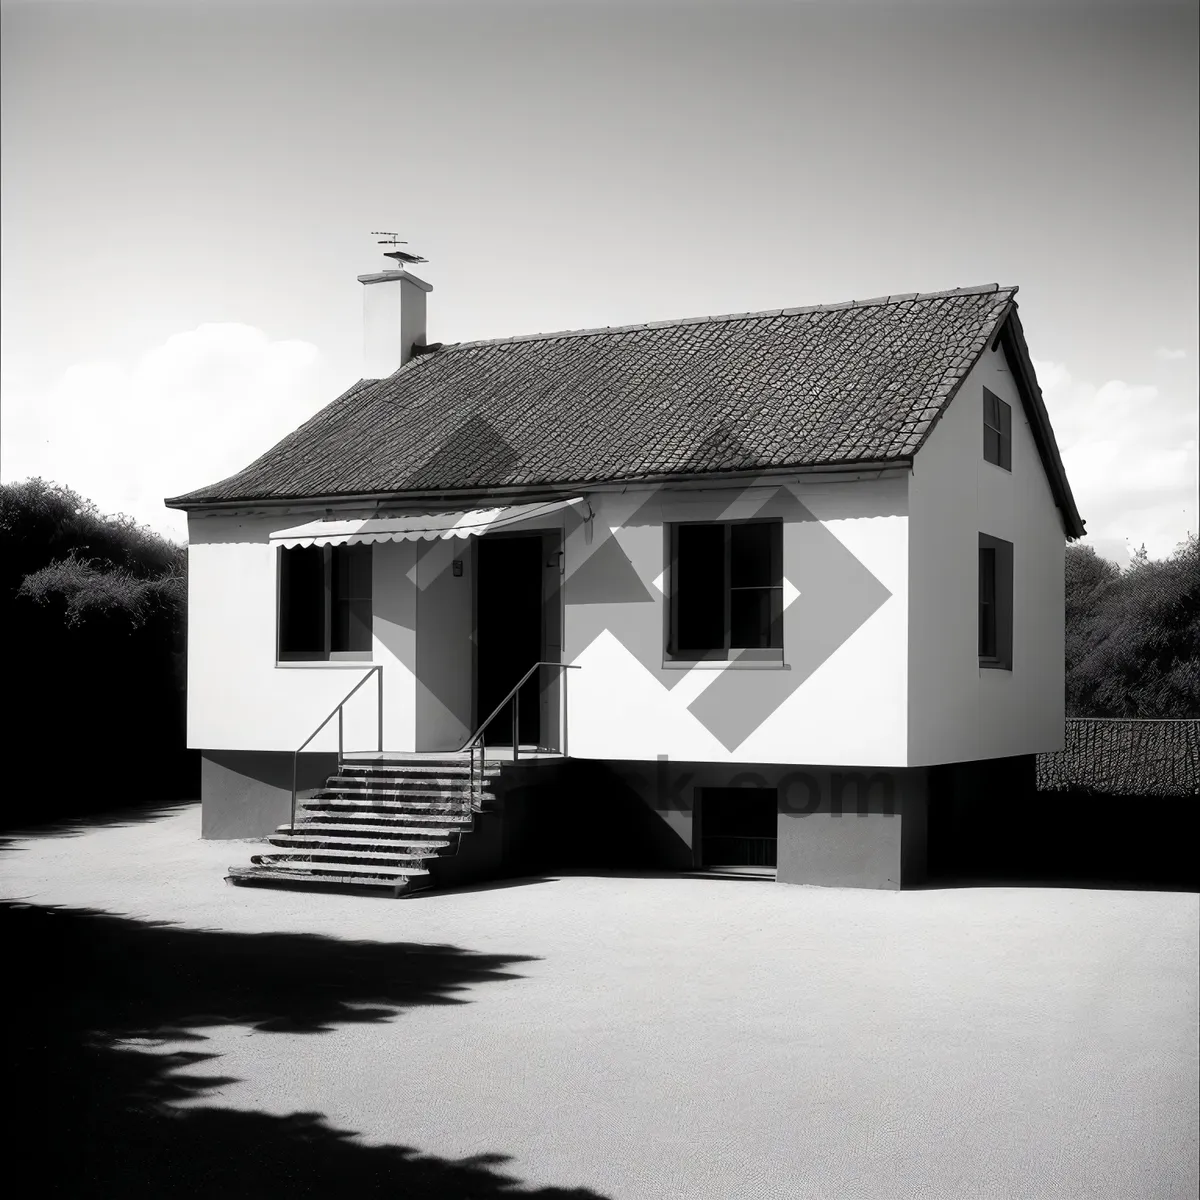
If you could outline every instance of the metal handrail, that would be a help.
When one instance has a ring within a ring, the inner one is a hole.
[[[341,771],[344,748],[344,727],[343,710],[345,705],[362,686],[378,671],[377,747],[380,752],[383,748],[383,737],[382,733],[383,717],[382,664],[377,664],[370,667],[367,672],[341,701],[293,753],[293,761],[291,799],[291,826],[294,830],[297,796],[297,771],[299,755],[325,727],[334,716],[338,716],[338,751],[337,770]]]
[[[460,748],[460,752],[464,750],[469,753],[469,781],[472,797],[475,797],[475,750],[478,745],[480,753],[480,789],[482,789],[486,753],[485,730],[509,702],[513,700],[513,762],[517,762],[519,758],[519,693],[521,688],[538,669],[545,666],[566,670],[581,669],[581,665],[546,661],[538,661],[533,664],[492,712],[478,727],[475,732]],[[566,742],[567,734],[565,709],[566,677],[564,675],[564,709],[562,725],[563,744],[562,753],[566,755]]]

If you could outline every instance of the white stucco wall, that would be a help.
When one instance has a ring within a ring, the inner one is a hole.
[[[262,516],[193,516],[189,518],[188,706],[188,745],[196,749],[295,750],[374,662],[383,666],[385,749],[413,749],[415,714],[415,586],[411,577],[415,562],[415,543],[388,543],[373,548],[373,654],[369,662],[277,664],[277,551],[268,541],[271,531],[295,525],[318,514],[289,512]],[[375,748],[377,729],[376,681],[370,680],[346,707],[345,741],[347,750]],[[336,750],[336,721],[311,744],[314,750]]]
[[[268,542],[271,532],[300,524],[324,513],[297,509],[273,515],[193,516],[189,519],[189,639],[188,738],[192,748],[218,750],[294,750],[372,665],[384,667],[384,749],[397,751],[458,749],[473,730],[475,550],[472,539],[390,542],[372,546],[372,651],[369,661],[276,663],[278,550]],[[346,707],[345,745],[347,750],[374,749],[377,735],[377,690],[371,679]],[[563,527],[563,514],[557,511],[507,527],[517,533]],[[336,750],[335,722],[311,744],[314,750]],[[462,563],[462,575],[452,573],[455,559]]]
[[[1001,356],[988,351],[920,452],[913,474],[832,482],[803,477],[726,489],[661,490],[646,486],[590,494],[591,523],[580,505],[529,525],[563,527],[563,659],[580,667],[569,678],[569,752],[576,757],[628,760],[903,767],[1056,749],[1063,735],[1063,531],[1013,383]],[[320,514],[294,510],[269,515],[195,516],[189,520],[189,745],[212,750],[294,750],[372,663],[384,667],[384,748],[442,750],[462,744],[472,720],[475,561],[471,542],[388,542],[373,547],[373,649],[370,663],[276,663],[277,560],[269,534]],[[665,661],[667,523],[684,520],[724,520],[776,516],[784,522],[784,664],[780,666],[682,666]],[[1014,670],[980,670],[977,657],[977,540],[981,531],[1014,543]],[[986,384],[1013,407],[1012,475],[982,460],[982,388]],[[377,699],[371,682],[347,708],[346,748],[373,747]],[[333,724],[312,748],[335,748]]]
[[[473,626],[474,557],[472,539],[450,539],[417,543],[416,592],[417,635],[416,648],[416,748],[423,751],[459,749],[471,733],[474,660]],[[462,575],[454,576],[453,562],[462,563]]]
[[[737,763],[794,763],[901,766],[906,764],[908,528],[906,480],[902,477],[852,482],[775,484],[750,491],[664,492],[644,487],[589,497],[596,514],[590,537],[585,523],[568,526],[565,589],[565,661],[581,666],[569,679],[569,752],[578,757],[654,760],[662,754],[673,760]],[[784,522],[784,667],[697,666],[684,669],[664,663],[666,521],[748,518],[779,515]]]
[[[911,601],[909,611],[908,705],[910,766],[1060,750],[1064,732],[1064,529],[1004,352],[988,350],[976,366],[917,455],[909,487]],[[1013,670],[981,669],[978,662],[978,535],[982,532],[1013,543]],[[1012,407],[1012,473],[985,461],[982,446],[983,391],[985,386]]]

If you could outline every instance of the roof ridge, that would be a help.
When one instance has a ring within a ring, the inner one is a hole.
[[[439,353],[489,346],[609,334],[618,334],[663,328],[785,316],[914,302],[922,302],[962,295],[977,295],[1006,292],[1016,295],[1018,285],[1002,285],[991,283],[923,293],[916,292],[873,297],[869,299],[682,318],[629,324],[506,336],[446,344]],[[431,359],[435,355],[422,355],[416,362]]]

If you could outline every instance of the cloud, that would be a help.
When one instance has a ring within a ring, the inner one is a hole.
[[[171,337],[130,365],[108,361],[73,365],[51,387],[38,391],[27,379],[5,384],[0,474],[8,482],[36,475],[71,487],[109,513],[124,512],[164,533],[186,537],[186,517],[163,506],[162,500],[235,473],[318,410],[331,396],[322,389],[320,354],[312,344],[295,340],[271,341],[263,331],[245,324],[206,324]]]
[[[1159,346],[1155,352],[1157,358],[1167,361],[1178,361],[1187,359],[1189,353],[1184,349],[1173,349],[1163,346]]]
[[[1088,528],[1088,539],[1100,553],[1123,564],[1131,551],[1144,543],[1154,559],[1169,554],[1188,532],[1197,531],[1197,494],[1198,448],[1196,410],[1181,396],[1163,394],[1157,386],[1112,380],[1098,386],[1075,378],[1062,363],[1036,362],[1035,366],[1074,495]]]

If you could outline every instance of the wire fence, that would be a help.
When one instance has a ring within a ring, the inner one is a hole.
[[[1066,722],[1064,751],[1037,755],[1037,786],[1039,791],[1069,790],[1131,796],[1200,796],[1200,720],[1149,720],[1105,718],[1070,718]]]

